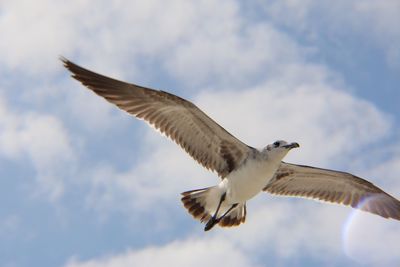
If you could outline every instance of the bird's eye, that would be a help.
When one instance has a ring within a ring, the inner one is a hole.
[[[275,147],[279,147],[280,146],[280,142],[278,141],[277,141],[273,143],[274,148]]]

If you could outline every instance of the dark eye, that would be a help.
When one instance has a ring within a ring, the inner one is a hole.
[[[274,148],[275,147],[279,147],[280,146],[280,142],[278,141],[277,141],[273,143]]]

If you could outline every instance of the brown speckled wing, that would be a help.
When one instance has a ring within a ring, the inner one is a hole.
[[[346,205],[379,215],[385,218],[392,218],[400,221],[400,201],[396,199],[371,183],[363,179],[348,173],[318,168],[300,165],[290,164],[282,162],[280,167],[271,181],[263,190],[273,194],[291,196],[295,196],[315,199],[335,203]]]
[[[252,148],[243,143],[228,132],[209,117],[192,103],[175,95],[166,92],[143,87],[113,79],[90,71],[79,66],[64,58],[61,58],[66,68],[72,73],[72,77],[81,82],[82,84],[118,107],[136,117],[144,120],[177,143],[191,156],[206,168],[217,172],[219,176],[224,177],[241,163],[245,159]]]

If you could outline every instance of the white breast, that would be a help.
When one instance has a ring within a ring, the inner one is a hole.
[[[238,203],[243,203],[252,198],[260,192],[272,178],[279,166],[281,160],[276,161],[261,159],[256,159],[252,160],[249,160],[244,164],[237,170],[231,173],[219,184],[226,188],[227,196],[226,201],[231,204]]]

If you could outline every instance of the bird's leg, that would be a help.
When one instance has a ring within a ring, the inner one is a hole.
[[[206,224],[204,231],[207,231],[211,229],[219,220],[217,220],[217,215],[219,211],[221,205],[224,200],[225,200],[226,196],[226,191],[221,197],[218,205],[216,210],[214,214],[209,220]]]
[[[218,218],[216,218],[216,215],[218,214],[214,214],[214,216],[208,221],[206,225],[205,230],[206,231],[210,230],[214,225],[220,222],[220,220],[224,218],[230,211],[236,207],[240,203],[236,203],[232,205],[231,206],[223,215]]]
[[[217,219],[217,223],[218,222],[227,215],[230,211],[236,207],[238,207],[236,206],[240,203],[236,203],[232,205],[222,216]]]

